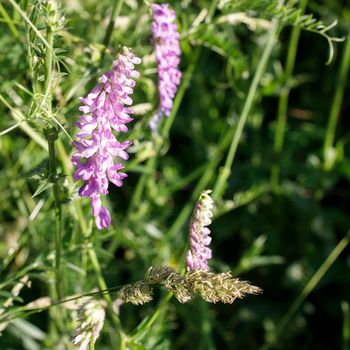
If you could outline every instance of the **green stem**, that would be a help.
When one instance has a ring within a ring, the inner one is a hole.
[[[47,47],[45,53],[45,86],[46,96],[51,89],[51,88],[53,60],[53,54],[52,50]],[[47,28],[47,42],[52,49],[53,45],[54,35],[49,26]],[[47,107],[48,113],[50,113],[49,117],[51,117],[51,110],[52,106],[51,102],[51,98],[47,98]]]
[[[114,28],[115,20],[119,15],[123,4],[123,0],[114,0],[113,3],[112,11],[110,20],[106,31],[105,36],[103,40],[103,44],[106,48],[109,45],[112,33]]]
[[[95,350],[95,346],[93,336],[91,336],[91,339],[89,343],[89,350]]]
[[[132,341],[136,340],[139,338],[152,326],[159,316],[161,312],[167,304],[171,299],[173,295],[173,293],[168,293],[164,298],[160,304],[158,306],[156,310],[153,314],[142,326],[143,327],[139,327],[133,332],[134,334],[128,338]]]
[[[50,305],[36,308],[29,308],[25,305],[20,307],[15,308],[12,312],[8,312],[5,314],[0,315],[0,323],[9,322],[17,318],[25,318],[34,314],[39,313],[43,311],[52,309],[53,307],[62,305],[62,304],[77,300],[86,297],[100,297],[107,293],[109,294],[117,292],[124,286],[120,285],[116,286],[110,288],[106,290],[100,290],[97,292],[84,293],[77,296],[67,298],[51,303]],[[17,279],[13,279],[13,281]],[[55,291],[52,292],[55,293]]]
[[[63,225],[62,218],[62,209],[60,199],[60,190],[57,175],[57,169],[55,149],[55,142],[58,138],[58,133],[56,127],[50,127],[45,130],[46,137],[48,142],[49,160],[49,176],[53,186],[53,192],[55,207],[55,219],[56,223],[55,232],[55,279],[57,294],[57,296],[60,300],[64,294],[61,266],[62,236]],[[50,120],[52,113],[51,90],[53,59],[52,51],[47,46],[45,53],[45,79],[44,83],[46,95],[47,96],[46,103],[47,116]],[[46,31],[47,41],[50,47],[53,47],[54,35],[49,25]]]
[[[53,185],[53,192],[55,207],[55,219],[56,223],[55,232],[55,279],[57,295],[60,300],[64,295],[63,290],[63,278],[61,268],[62,235],[63,226],[62,209],[60,199],[60,189],[58,183],[57,170],[55,148],[55,141],[58,137],[56,128],[50,128],[46,130],[46,135],[48,143],[49,159],[49,178]]]
[[[345,89],[350,63],[350,34],[348,34],[345,47],[343,53],[341,65],[340,67],[338,80],[331,109],[330,116],[327,127],[325,139],[323,149],[324,169],[329,171],[334,163],[334,156],[332,150],[333,145],[335,136],[336,128],[339,116]]]
[[[54,53],[52,45],[48,43],[48,42],[44,37],[40,31],[36,27],[28,17],[26,14],[16,2],[15,0],[8,0],[8,1],[15,9],[20,15],[22,18],[31,28],[38,37],[44,44],[49,51],[50,49],[52,54]]]
[[[55,301],[60,300],[64,297],[64,275],[61,264],[62,242],[62,235],[63,225],[62,210],[59,192],[60,190],[58,183],[55,147],[55,142],[58,135],[57,130],[53,127],[45,129],[45,134],[48,142],[49,160],[49,180],[52,184],[54,201],[55,221],[55,250],[54,273],[53,280],[54,278],[54,287],[49,283],[49,288],[50,294]],[[62,310],[53,310],[49,312],[52,314],[52,319],[55,319],[55,325],[51,321],[49,327],[51,336],[54,341],[57,341],[58,334],[56,330],[56,325],[61,332],[65,332],[64,327],[65,327],[63,319]]]
[[[344,238],[339,242],[319,268],[308,282],[295,300],[279,323],[277,328],[272,338],[265,345],[261,347],[261,350],[266,350],[270,348],[277,340],[280,335],[287,325],[291,320],[304,301],[317,285],[325,274],[337,259],[349,243],[350,239],[350,231],[348,231]]]
[[[280,171],[280,161],[283,148],[287,119],[287,114],[288,104],[291,87],[289,83],[294,69],[299,39],[301,31],[299,27],[293,27],[292,31],[287,55],[284,79],[284,85],[281,91],[278,104],[277,121],[274,142],[274,150],[276,158],[271,170],[271,178],[270,176],[271,187],[277,190],[279,185]],[[303,14],[307,4],[307,0],[301,0],[299,7],[301,14]]]
[[[268,34],[268,38],[262,56],[260,60],[252,82],[241,114],[234,134],[224,166],[220,171],[217,182],[214,187],[213,195],[217,198],[221,198],[225,191],[227,181],[231,173],[231,170],[237,149],[241,136],[249,114],[253,105],[259,83],[264,72],[265,72],[265,68],[272,51],[276,39],[276,35],[279,27],[279,20],[274,19]]]

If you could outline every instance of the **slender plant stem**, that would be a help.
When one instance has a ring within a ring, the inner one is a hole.
[[[268,34],[268,38],[261,58],[254,76],[241,114],[234,134],[224,166],[220,171],[217,181],[214,187],[213,194],[216,198],[222,198],[226,188],[228,179],[231,173],[231,170],[241,136],[249,114],[253,105],[259,83],[264,72],[265,72],[265,68],[272,51],[276,38],[279,26],[279,20],[274,19]]]
[[[350,65],[350,32],[348,35],[343,53],[341,65],[340,67],[338,80],[330,113],[330,117],[328,123],[323,147],[324,169],[329,170],[334,163],[334,156],[332,150],[333,145],[336,131],[336,128],[339,116],[343,98]]]
[[[49,160],[49,180],[52,184],[54,201],[55,221],[55,251],[54,274],[54,286],[49,286],[50,295],[55,301],[63,299],[65,286],[63,273],[61,263],[62,241],[62,233],[63,225],[62,210],[59,192],[60,190],[58,183],[55,149],[55,142],[57,138],[57,131],[54,127],[50,127],[45,130],[46,137],[48,142]],[[55,318],[55,326],[51,321],[49,326],[52,337],[57,340],[56,324],[62,332],[64,329],[64,324],[62,310],[52,310],[52,317]]]
[[[0,323],[6,322],[10,322],[15,319],[20,317],[21,318],[27,317],[34,314],[39,313],[43,311],[48,310],[56,306],[60,306],[60,305],[86,297],[99,297],[105,294],[111,294],[119,291],[124,285],[120,285],[109,288],[105,290],[101,290],[93,292],[85,293],[78,295],[79,296],[70,297],[54,302],[49,305],[41,307],[35,308],[30,308],[26,305],[22,306],[23,307],[18,307],[11,312],[5,313],[7,314],[0,315]]]
[[[95,348],[93,336],[92,336],[90,341],[89,344],[89,350],[95,350]]]
[[[291,320],[304,301],[308,296],[315,288],[325,274],[337,259],[349,243],[350,239],[350,230],[345,236],[336,246],[321,265],[299,294],[279,323],[277,328],[273,336],[267,343],[262,346],[260,350],[266,350],[270,348],[278,339],[278,338],[287,325]]]
[[[128,338],[131,340],[135,340],[140,337],[152,326],[159,316],[161,312],[163,309],[171,299],[173,295],[173,293],[167,293],[167,294],[162,301],[161,301],[153,315],[149,318],[147,322],[139,329],[134,331],[134,334],[130,337]]]
[[[284,78],[284,85],[281,91],[278,104],[277,120],[274,141],[275,160],[273,166],[272,164],[270,182],[273,189],[277,190],[279,186],[280,170],[280,161],[283,148],[287,119],[287,112],[290,92],[291,88],[290,81],[294,69],[299,39],[301,31],[299,27],[293,27],[289,44],[286,62]],[[304,12],[307,4],[307,0],[300,0],[299,7],[302,15]]]
[[[54,54],[53,48],[44,37],[38,28],[36,28],[36,27],[28,17],[26,14],[16,2],[15,0],[8,0],[8,1],[15,9],[20,15],[24,21],[28,24],[38,37],[44,44],[48,50],[51,50],[51,53]]]
[[[64,295],[64,283],[61,268],[62,237],[63,223],[61,202],[60,199],[60,190],[57,175],[57,169],[55,149],[55,142],[58,137],[58,133],[56,127],[48,127],[45,132],[48,143],[49,159],[49,176],[53,186],[53,192],[55,207],[55,219],[56,223],[55,232],[55,279],[57,296],[60,300]],[[52,51],[47,46],[45,54],[45,80],[44,84],[47,97],[46,100],[46,108],[48,120],[50,119],[52,114],[51,88],[52,82],[53,55]],[[47,26],[46,36],[49,46],[53,48],[54,34],[49,26]]]
[[[112,11],[110,20],[103,40],[103,44],[106,48],[109,45],[111,38],[115,22],[116,19],[119,15],[123,4],[123,0],[114,0],[113,3]]]
[[[64,296],[63,289],[64,283],[61,268],[61,262],[62,240],[63,221],[62,214],[62,210],[60,198],[60,191],[58,183],[56,160],[55,149],[55,141],[57,138],[57,131],[54,127],[46,129],[46,136],[48,141],[49,159],[49,174],[50,180],[53,185],[53,192],[55,207],[55,219],[56,223],[55,234],[55,271],[56,275],[55,280],[58,298],[60,299]]]
[[[51,47],[52,49],[53,45],[54,35],[49,25],[47,28],[47,41],[49,45],[50,46],[46,48],[45,55],[45,91],[50,91],[52,81],[52,77],[53,57],[53,52],[48,48]],[[51,100],[50,97],[47,101],[48,106],[47,107],[48,111],[51,112]]]
[[[100,63],[103,65],[104,58],[111,39],[115,23],[116,18],[119,16],[124,0],[113,0],[111,15],[102,43],[103,44],[103,48],[101,51]],[[90,70],[89,74],[91,77],[88,81],[86,85],[90,86],[90,85],[95,83],[96,75],[98,71],[100,66],[95,66],[97,67],[91,67]]]

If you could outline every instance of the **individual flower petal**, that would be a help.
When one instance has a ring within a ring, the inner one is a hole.
[[[111,223],[111,218],[109,212],[105,207],[101,207],[99,214],[96,217],[96,224],[97,228],[101,230],[101,229],[109,227]]]
[[[102,206],[102,204],[101,199],[99,195],[95,195],[97,196],[93,196],[91,200],[91,205],[93,213],[93,216],[98,216],[100,213]]]

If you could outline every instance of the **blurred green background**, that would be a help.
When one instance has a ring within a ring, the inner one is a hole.
[[[120,138],[134,141],[131,158],[125,167],[129,176],[122,189],[110,187],[108,203],[113,219],[113,229],[100,232],[93,228],[88,200],[77,197],[78,185],[72,183],[69,156],[73,149],[66,134],[62,131],[57,149],[64,218],[63,250],[65,295],[88,292],[97,287],[96,275],[87,258],[87,246],[93,243],[108,287],[129,283],[141,278],[149,266],[168,264],[181,269],[188,238],[188,225],[193,205],[201,190],[214,188],[225,163],[230,142],[237,128],[252,80],[262,57],[272,20],[281,20],[280,30],[261,78],[239,142],[237,152],[222,196],[215,196],[216,212],[211,226],[213,257],[210,265],[215,272],[228,271],[263,288],[263,295],[250,296],[231,305],[211,305],[199,300],[183,305],[173,299],[161,311],[157,320],[140,341],[138,349],[267,349],[350,349],[350,331],[349,294],[350,280],[349,238],[350,158],[349,48],[350,2],[337,0],[307,1],[305,12],[327,25],[338,22],[329,32],[330,37],[345,38],[343,42],[334,42],[334,58],[327,66],[329,51],[326,38],[309,30],[299,30],[291,18],[272,10],[268,1],[170,1],[176,11],[181,35],[183,83],[178,94],[173,115],[161,125],[159,133],[151,134],[148,124],[157,107],[156,70],[150,37],[150,13],[144,1],[124,0],[106,51],[103,45],[113,3],[105,0],[60,1],[60,15],[65,15],[65,23],[53,42],[61,75],[52,97],[55,115],[70,136],[74,138],[74,123],[78,117],[79,96],[86,95],[102,72],[108,69],[120,45],[130,46],[143,59],[134,99],[136,115],[128,133]],[[11,289],[22,276],[29,276],[31,288],[25,287],[14,301],[13,308],[50,294],[54,235],[53,199],[46,171],[48,157],[42,130],[46,123],[32,110],[38,96],[33,95],[32,57],[40,63],[45,49],[13,4],[5,0],[0,2],[0,133],[23,119],[19,126],[0,136],[0,211],[1,303],[11,296]],[[0,349],[70,349],[69,337],[75,326],[71,316],[67,315],[65,332],[59,342],[50,331],[50,313],[46,311],[9,324],[0,337]],[[143,306],[121,305],[120,316],[126,332],[131,332],[143,318],[153,314],[165,293],[159,289],[154,301]],[[18,1],[21,8],[42,32],[41,6],[46,2],[34,0]],[[103,332],[96,344],[96,349],[112,349],[113,326],[107,320]],[[74,210],[76,203],[80,204],[87,228],[84,234]],[[296,9],[304,4],[293,1],[290,6]]]

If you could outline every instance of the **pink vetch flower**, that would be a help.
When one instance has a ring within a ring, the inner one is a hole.
[[[119,187],[123,186],[123,179],[128,175],[119,171],[125,167],[120,163],[114,163],[114,156],[127,161],[128,157],[126,149],[133,143],[129,141],[119,142],[112,131],[119,132],[128,132],[126,124],[134,119],[129,116],[134,112],[129,107],[133,102],[130,96],[135,85],[134,79],[139,78],[139,73],[134,69],[136,64],[141,64],[141,59],[133,55],[130,49],[123,47],[123,52],[118,54],[111,70],[105,73],[99,78],[99,82],[85,98],[80,98],[83,105],[78,109],[83,113],[76,124],[80,130],[76,135],[77,141],[73,142],[77,151],[72,155],[72,162],[77,167],[73,176],[76,181],[83,179],[84,183],[79,190],[79,196],[91,198],[92,213],[96,220],[96,225],[98,229],[109,227],[111,223],[111,218],[107,209],[102,206],[101,195],[107,195],[109,181]]]
[[[200,269],[207,271],[209,270],[208,261],[212,256],[212,252],[209,247],[211,240],[209,227],[207,227],[211,222],[213,206],[213,201],[210,196],[211,190],[207,190],[202,192],[196,204],[191,220],[189,230],[190,248],[187,253],[186,258],[188,271]]]
[[[158,123],[163,116],[169,116],[173,105],[173,100],[177,91],[177,88],[180,83],[181,77],[181,73],[178,67],[180,60],[180,56],[181,52],[179,42],[179,34],[177,30],[177,24],[175,23],[176,15],[175,11],[169,8],[169,4],[152,4],[151,7],[153,15],[152,30],[153,41],[156,58],[158,74],[158,79],[159,107],[157,112],[150,122],[150,126],[152,130],[156,130]]]

